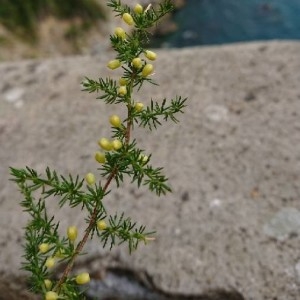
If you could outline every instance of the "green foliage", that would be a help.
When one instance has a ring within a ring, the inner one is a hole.
[[[95,0],[83,0],[79,1],[67,0],[62,1],[58,0],[0,0],[0,23],[4,25],[9,30],[22,37],[33,41],[37,38],[36,31],[39,21],[46,16],[52,15],[58,18],[65,19],[79,18],[85,22],[92,23],[101,18],[104,18],[104,14],[102,6]]]
[[[154,25],[158,20],[172,9],[171,2],[167,0],[159,6],[157,12],[150,6],[146,11],[140,7],[133,10],[127,6],[122,6],[120,1],[111,0],[108,4],[127,23],[133,21],[133,30],[128,34],[120,27],[114,35],[110,36],[112,47],[116,52],[116,57],[106,65],[113,70],[120,67],[124,70],[122,78],[118,81],[108,78],[95,80],[88,78],[82,83],[85,91],[101,93],[97,99],[106,104],[116,104],[127,107],[127,116],[122,121],[116,114],[109,118],[111,126],[111,141],[103,137],[98,143],[104,152],[96,152],[95,159],[99,164],[97,177],[92,173],[88,173],[84,180],[78,175],[63,176],[48,167],[43,174],[38,174],[35,170],[28,167],[22,169],[10,168],[12,179],[18,186],[23,196],[22,207],[29,215],[30,219],[25,229],[24,261],[22,267],[30,273],[30,283],[33,291],[44,296],[46,300],[67,299],[84,299],[84,295],[78,285],[89,281],[89,276],[86,272],[80,281],[70,275],[76,258],[83,253],[84,246],[90,238],[97,238],[103,247],[109,246],[111,250],[116,244],[126,243],[130,253],[137,248],[140,242],[146,243],[153,239],[154,231],[147,231],[144,225],[140,225],[123,214],[107,215],[103,200],[110,190],[113,181],[118,189],[126,177],[139,188],[143,185],[159,196],[171,191],[162,167],[155,167],[151,165],[151,154],[145,156],[145,150],[139,148],[136,140],[132,136],[134,125],[151,130],[159,129],[163,121],[169,121],[178,122],[177,114],[182,113],[187,99],[177,96],[169,101],[164,98],[161,102],[150,99],[149,107],[133,100],[133,90],[140,91],[144,83],[157,84],[150,78],[154,68],[150,61],[156,60],[156,54],[144,48],[149,36],[148,28]],[[86,226],[83,237],[77,242],[77,227],[69,226],[66,236],[60,236],[58,232],[60,224],[54,217],[49,215],[46,204],[50,201],[57,201],[60,208],[64,206],[71,208],[78,207],[86,213]],[[64,267],[62,275],[51,285],[46,285],[44,280],[48,280],[53,277],[52,267],[59,265]],[[102,180],[95,180],[98,176]]]

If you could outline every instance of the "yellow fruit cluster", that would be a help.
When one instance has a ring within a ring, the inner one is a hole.
[[[112,140],[112,141],[104,137],[98,140],[98,144],[100,148],[106,151],[117,151],[121,149],[123,145],[121,140],[117,139]],[[121,128],[122,126],[122,122],[119,116],[117,115],[111,115],[109,119],[110,124],[114,127],[117,128]],[[94,156],[97,162],[102,164],[106,162],[105,153],[101,152],[102,151],[97,151]],[[95,178],[93,174],[92,173],[88,173],[85,178],[87,183],[90,185],[95,183]]]
[[[89,273],[85,272],[79,274],[74,278],[75,282],[79,285],[82,285],[86,284],[90,282],[90,277]],[[58,293],[57,293],[53,291],[47,291],[45,294],[45,300],[55,300],[60,299]],[[44,282],[45,288],[48,290],[52,288],[52,283],[49,279],[45,279]],[[64,298],[60,298],[62,299],[66,299]]]
[[[43,254],[47,253],[50,249],[50,244],[48,243],[42,243],[38,246],[39,250],[39,253]],[[45,261],[45,265],[48,269],[53,268],[56,262],[55,257],[49,256]]]
[[[128,26],[134,25],[134,20],[132,16],[128,13],[124,13],[122,17],[123,21],[128,25],[130,25]],[[134,13],[138,15],[142,14],[144,10],[142,6],[143,5],[137,4],[136,4],[134,8]]]
[[[118,139],[114,139],[116,140],[111,141],[106,138],[101,138],[98,142],[98,144],[102,149],[106,151],[110,151],[114,150],[116,151],[122,148],[122,142]]]
[[[141,70],[141,76],[146,77],[154,73],[154,68],[152,64],[148,63],[143,59],[137,57],[132,60],[131,64],[133,68],[139,71]],[[122,19],[127,25],[131,26],[135,24],[134,16],[127,12],[122,15]],[[114,33],[119,39],[125,40],[127,35],[126,31],[121,27],[116,27]],[[113,70],[119,68],[122,64],[120,60],[115,59],[108,62],[107,67]],[[123,96],[127,95],[126,81],[120,81],[120,86],[118,90],[118,95]],[[155,52],[148,50],[147,49],[144,53],[146,59],[152,61],[156,60],[157,56]],[[139,15],[143,14],[144,10],[142,5],[136,4],[133,10],[135,15]]]
[[[45,278],[44,282],[45,288],[47,291],[45,294],[45,300],[54,300],[59,299],[59,295],[54,291],[49,290],[52,288],[53,284],[51,280]],[[84,272],[80,274],[75,277],[75,282],[80,285],[87,284],[90,280],[90,278],[89,273]],[[78,230],[76,226],[69,226],[67,229],[67,234],[68,238],[71,242],[75,241],[78,235]],[[56,257],[61,257],[61,252],[60,255],[55,255],[55,257],[51,256],[48,257],[45,262],[45,266],[49,269],[53,268],[55,266],[56,262]],[[50,245],[47,243],[43,243],[39,245],[39,250],[41,254],[45,253],[49,251]],[[86,180],[89,184],[89,182],[94,182],[94,176],[91,172],[86,175]],[[107,227],[104,227],[105,221],[102,220],[102,221],[97,222],[103,224],[100,226],[102,230]],[[99,226],[97,223],[97,227],[99,228]]]

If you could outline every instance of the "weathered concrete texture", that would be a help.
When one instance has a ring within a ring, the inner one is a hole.
[[[189,97],[188,106],[179,125],[165,124],[160,131],[148,135],[138,130],[135,136],[147,152],[153,152],[153,165],[165,165],[165,173],[169,175],[174,193],[160,199],[143,189],[139,190],[126,184],[124,188],[111,193],[106,201],[109,211],[124,211],[134,219],[157,231],[157,239],[130,256],[124,248],[118,248],[108,255],[95,240],[86,247],[91,250],[90,260],[82,265],[93,269],[93,273],[99,272],[99,265],[112,265],[148,273],[157,289],[171,293],[205,295],[206,291],[222,289],[239,292],[246,300],[274,299],[281,300],[300,299],[300,240],[295,219],[300,209],[300,86],[300,42],[269,42],[215,47],[159,51],[155,77],[161,87],[147,86],[136,99],[146,102],[151,98],[160,99],[178,94]],[[21,255],[22,229],[26,218],[17,204],[22,199],[13,184],[8,181],[8,166],[22,167],[27,165],[42,171],[47,165],[64,174],[70,173],[82,176],[88,171],[96,171],[92,155],[97,148],[96,139],[109,134],[108,116],[116,107],[108,108],[92,94],[80,93],[80,82],[85,75],[93,77],[116,75],[105,68],[105,64],[115,54],[108,52],[94,57],[77,57],[44,61],[29,61],[0,64],[0,172],[1,176],[0,187],[0,242],[1,246],[0,263],[2,276],[21,275],[18,269]],[[78,224],[84,230],[82,215],[74,211],[59,212],[53,199],[49,205],[63,225]]]

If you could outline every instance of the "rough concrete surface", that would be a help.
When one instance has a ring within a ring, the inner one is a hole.
[[[110,212],[123,211],[139,223],[157,231],[156,240],[147,246],[142,246],[130,256],[124,247],[117,248],[110,253],[95,241],[88,243],[89,256],[83,258],[80,268],[92,269],[94,275],[105,267],[118,267],[146,273],[157,289],[176,295],[192,295],[205,296],[220,290],[227,291],[226,299],[267,300],[287,300],[300,299],[300,239],[297,218],[300,208],[300,42],[273,42],[207,47],[178,50],[159,50],[155,78],[161,87],[147,86],[135,97],[144,102],[154,99],[170,98],[178,94],[189,97],[188,105],[179,125],[166,124],[159,131],[147,134],[137,129],[135,136],[147,153],[153,152],[153,165],[164,166],[174,192],[166,197],[158,198],[143,188],[139,190],[128,184],[110,194],[105,200]],[[70,173],[84,176],[87,171],[97,171],[92,155],[97,148],[96,140],[109,134],[108,115],[117,112],[118,107],[109,107],[95,99],[97,95],[80,92],[80,83],[85,75],[95,78],[118,74],[105,68],[106,63],[115,54],[107,52],[93,57],[74,57],[40,61],[9,62],[0,64],[0,229],[0,273],[3,278],[24,277],[24,272],[19,271],[23,230],[26,219],[18,204],[21,198],[15,185],[9,181],[8,166],[21,167],[27,165],[41,172],[48,166],[65,175]],[[72,210],[57,211],[56,199],[51,199],[48,206],[64,226],[74,224],[80,226],[82,233],[85,224],[82,213]]]

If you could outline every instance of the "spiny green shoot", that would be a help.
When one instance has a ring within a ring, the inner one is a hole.
[[[29,281],[33,292],[43,295],[45,300],[68,299],[85,299],[83,291],[80,287],[91,280],[88,272],[73,275],[73,267],[77,257],[84,254],[84,247],[89,239],[97,238],[102,246],[111,249],[116,245],[127,242],[129,253],[136,249],[140,242],[146,243],[154,239],[154,231],[146,231],[145,225],[139,225],[124,213],[109,215],[106,210],[103,199],[110,193],[115,182],[115,188],[119,188],[126,177],[139,188],[143,185],[159,196],[171,191],[167,178],[163,173],[163,167],[154,167],[151,163],[152,155],[138,146],[138,142],[133,136],[134,125],[151,130],[158,129],[164,120],[178,122],[177,115],[183,111],[187,99],[177,96],[170,100],[155,101],[151,98],[149,106],[132,98],[134,90],[140,91],[144,83],[156,84],[153,79],[155,67],[153,63],[157,58],[157,54],[146,47],[150,35],[148,30],[166,14],[172,10],[171,1],[167,0],[160,4],[157,9],[151,6],[144,8],[138,3],[133,9],[116,0],[109,0],[108,5],[126,24],[131,26],[131,30],[127,32],[122,27],[117,27],[110,37],[111,44],[116,53],[106,65],[112,71],[121,68],[124,72],[118,80],[110,78],[91,79],[86,77],[82,84],[85,92],[101,94],[96,98],[106,104],[117,104],[126,108],[127,114],[122,118],[116,113],[107,118],[111,131],[111,136],[98,138],[98,147],[94,155],[96,165],[94,172],[90,171],[83,177],[79,175],[64,176],[47,167],[43,175],[29,167],[22,169],[10,168],[12,179],[18,186],[23,197],[20,204],[30,217],[25,229],[24,258],[22,268],[30,273]],[[60,223],[47,210],[50,201],[56,201],[61,209],[64,205],[70,208],[78,207],[86,213],[85,221],[86,225],[83,236],[79,237],[78,228],[70,223],[64,235],[59,234]],[[57,266],[63,269],[62,274],[57,278],[54,271]]]

